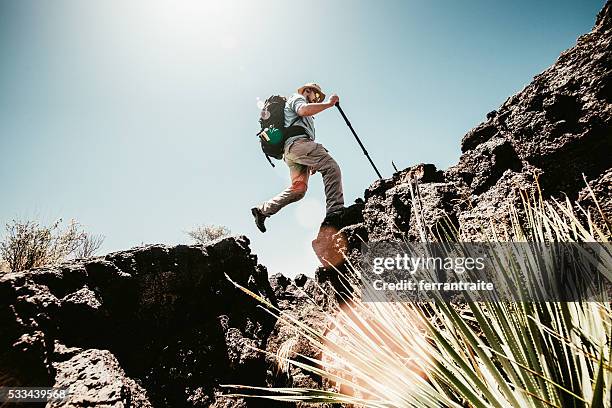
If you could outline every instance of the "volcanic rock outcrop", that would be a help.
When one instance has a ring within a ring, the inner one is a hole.
[[[609,234],[612,217],[612,2],[608,1],[597,17],[592,31],[579,37],[575,46],[562,53],[554,65],[534,77],[533,81],[518,93],[508,98],[498,109],[487,114],[486,120],[467,133],[461,143],[462,154],[457,164],[444,171],[437,170],[433,164],[420,164],[395,173],[391,178],[376,181],[365,192],[364,221],[345,228],[343,239],[350,241],[356,230],[365,241],[396,239],[419,240],[421,228],[417,227],[414,212],[420,213],[428,228],[436,235],[460,226],[462,239],[483,239],[481,227],[490,223],[499,226],[508,225],[508,208],[521,208],[520,191],[531,191],[538,182],[544,198],[570,199],[577,202],[590,212],[597,225]],[[420,208],[412,209],[412,195],[419,197]],[[599,209],[589,193],[590,186],[598,200]]]
[[[78,391],[66,401],[52,406],[174,407],[189,406],[235,406],[239,400],[218,396],[221,383],[265,384],[267,367],[263,356],[253,349],[263,349],[276,320],[260,309],[256,301],[235,287],[226,277],[275,303],[266,269],[257,263],[255,255],[251,255],[246,236],[221,239],[208,246],[174,246],[153,245],[46,268],[0,275],[0,371],[7,384],[30,386],[73,386]]]

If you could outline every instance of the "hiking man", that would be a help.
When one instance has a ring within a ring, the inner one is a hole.
[[[315,132],[313,116],[333,106],[340,100],[336,94],[331,95],[328,102],[324,102],[325,95],[317,83],[307,83],[301,87],[287,100],[284,111],[285,117],[285,126],[289,126],[294,123],[304,128],[304,133],[290,137],[285,141],[283,159],[289,168],[291,181],[291,185],[276,196],[260,205],[251,209],[256,225],[261,232],[265,232],[266,228],[264,224],[266,218],[276,213],[283,207],[304,197],[308,186],[309,176],[318,171],[322,174],[326,198],[326,216],[324,223],[342,213],[344,209],[343,191],[340,168],[336,162],[322,145],[315,142]]]

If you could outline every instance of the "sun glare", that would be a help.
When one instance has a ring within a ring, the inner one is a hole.
[[[252,4],[248,2],[236,1],[208,1],[186,0],[177,1],[161,0],[147,2],[138,2],[138,7],[132,6],[132,10],[139,14],[134,17],[149,24],[148,29],[169,46],[183,48],[207,47],[208,51],[216,49],[226,51],[236,49],[248,33],[248,17]]]

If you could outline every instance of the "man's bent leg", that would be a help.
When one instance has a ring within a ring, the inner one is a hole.
[[[311,165],[314,170],[321,172],[325,189],[326,201],[326,214],[329,215],[329,214],[344,208],[344,203],[341,171],[336,161],[331,157],[326,149],[320,144],[318,144],[317,148],[310,153],[309,157],[314,160],[313,164]]]
[[[343,189],[341,175],[341,171],[337,163],[332,157],[328,155],[328,159],[324,161],[319,171],[321,172],[325,189],[326,201],[326,214],[329,214],[344,208]]]
[[[276,213],[285,206],[291,203],[299,200],[304,197],[308,187],[309,171],[308,167],[294,162],[287,162],[290,170],[291,185],[286,189],[273,198],[263,203],[260,207],[260,209],[265,216],[270,216]]]

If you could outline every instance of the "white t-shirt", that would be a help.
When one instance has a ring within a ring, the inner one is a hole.
[[[296,93],[287,99],[284,111],[285,117],[285,126],[288,127],[295,121],[294,125],[305,127],[306,134],[293,136],[286,140],[284,147],[285,152],[294,141],[300,138],[308,137],[312,140],[315,140],[315,135],[314,120],[313,116],[304,116],[300,117],[297,112],[300,107],[308,103],[305,97],[300,94]],[[299,118],[296,122],[296,118]]]

